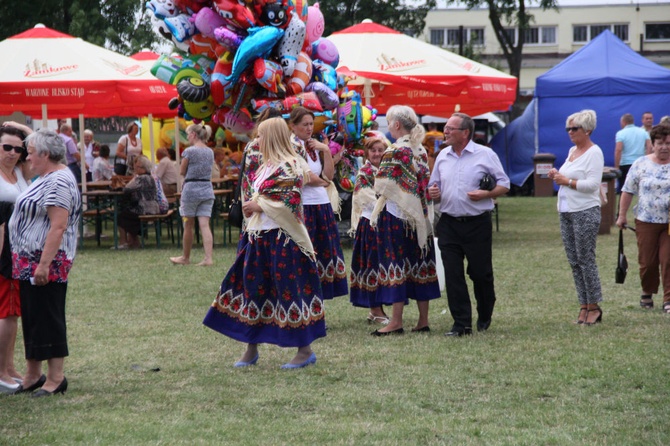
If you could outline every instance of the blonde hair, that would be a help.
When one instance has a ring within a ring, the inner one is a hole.
[[[570,120],[577,126],[581,127],[585,132],[590,133],[595,130],[597,121],[596,113],[594,110],[586,109],[579,112],[571,114],[566,120],[566,126],[569,126]]]
[[[262,122],[258,127],[258,132],[260,140],[259,146],[263,161],[275,164],[279,164],[288,158],[295,158],[298,156],[293,147],[291,140],[291,133],[285,121],[281,118],[271,118]]]
[[[198,139],[206,143],[210,138],[212,134],[212,130],[210,126],[201,124],[190,124],[186,129],[187,134],[192,131]]]
[[[419,120],[415,112],[411,107],[403,105],[394,105],[388,109],[386,116],[388,122],[399,122],[402,128],[410,134],[410,143],[412,147],[422,144],[425,137],[425,129],[419,122]]]

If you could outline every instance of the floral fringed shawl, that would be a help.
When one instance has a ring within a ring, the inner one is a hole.
[[[361,215],[364,209],[369,206],[373,206],[377,200],[377,197],[374,190],[375,178],[378,168],[371,164],[369,159],[358,171],[355,181],[352,201],[351,228],[348,234],[352,235],[356,232]]]
[[[315,261],[315,252],[304,222],[304,217],[302,203],[302,186],[310,171],[305,161],[301,159],[290,159],[277,166],[268,166],[272,171],[250,198],[259,204],[265,214],[278,224],[283,232],[300,247],[301,251]],[[248,228],[261,228],[261,213],[254,213],[249,220]],[[248,230],[249,236],[252,238],[260,236],[260,230]]]
[[[253,194],[253,185],[256,177],[256,173],[262,161],[259,145],[259,140],[256,138],[248,143],[244,150],[244,171],[239,181],[242,181],[241,185],[242,197],[243,201],[249,201]]]
[[[409,136],[407,135],[398,139],[395,144],[384,152],[375,180],[374,189],[379,196],[372,215],[371,223],[374,227],[380,213],[384,210],[387,200],[394,202],[401,210],[401,218],[412,230],[416,230],[419,245],[424,253],[426,252],[428,236],[432,234],[432,206],[429,202],[427,188],[430,175],[425,148],[420,144],[416,147],[410,147]]]

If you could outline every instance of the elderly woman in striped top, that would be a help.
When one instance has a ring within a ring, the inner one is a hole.
[[[27,371],[24,377],[22,392],[34,391],[32,397],[41,397],[66,392],[68,385],[63,370],[65,357],[69,354],[66,333],[65,309],[68,275],[74,260],[77,242],[77,229],[81,211],[81,196],[74,176],[61,162],[65,155],[65,145],[56,133],[43,128],[27,137],[28,159],[31,163],[32,173],[39,177],[17,198],[14,212],[9,222],[10,241],[13,261],[13,277],[19,280],[23,331]],[[46,377],[42,374],[42,363],[47,360],[48,370]]]

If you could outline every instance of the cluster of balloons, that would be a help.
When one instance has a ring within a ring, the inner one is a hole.
[[[335,69],[339,62],[339,52],[334,44],[322,36],[324,29],[324,18],[317,3],[309,7],[307,0],[150,0],[145,3],[155,31],[172,42],[187,55],[162,55],[150,70],[154,76],[177,87],[178,96],[168,104],[180,117],[198,122],[211,120],[236,135],[242,136],[252,132],[254,125],[252,117],[270,106],[288,114],[296,104],[310,109],[328,132],[341,142],[340,149],[350,152],[343,163],[355,164],[342,173],[348,179],[339,184],[343,190],[351,191],[356,170],[355,151],[365,129],[375,117],[376,111],[361,105],[360,95],[345,88],[346,79],[337,75]]]

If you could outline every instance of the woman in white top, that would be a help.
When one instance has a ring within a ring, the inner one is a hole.
[[[558,199],[558,209],[560,216],[561,233],[568,261],[571,267],[580,305],[580,312],[577,320],[578,324],[592,325],[601,321],[603,312],[599,305],[602,300],[601,285],[596,260],[596,241],[601,219],[600,187],[604,163],[604,158],[600,147],[591,141],[590,136],[596,126],[596,113],[592,110],[583,110],[568,116],[566,130],[571,140],[575,145],[570,149],[567,160],[559,170],[553,169],[549,172],[549,177],[559,186]]]
[[[305,217],[305,223],[316,252],[317,265],[323,292],[324,299],[331,299],[335,297],[348,294],[348,288],[345,264],[340,242],[338,229],[334,214],[332,200],[327,190],[331,183],[334,175],[334,162],[329,146],[312,138],[314,127],[314,114],[308,109],[301,107],[295,107],[290,114],[289,125],[294,135],[293,141],[304,148],[301,154],[307,162],[312,173],[310,180],[304,186],[302,195]]]
[[[25,150],[23,141],[30,132],[30,128],[11,122],[5,122],[0,129],[0,235],[2,241],[2,253],[0,257],[0,393],[13,393],[19,389],[22,377],[15,368],[14,359],[15,340],[17,335],[18,319],[21,313],[18,281],[12,278],[11,253],[9,242],[9,235],[6,229],[6,223],[11,215],[11,209],[19,194],[28,188],[20,167],[17,165]]]
[[[115,165],[118,164],[126,165],[127,169],[125,175],[133,175],[134,158],[142,154],[142,143],[138,134],[139,132],[139,128],[138,124],[133,122],[127,126],[127,134],[121,137],[118,142],[115,158]]]

